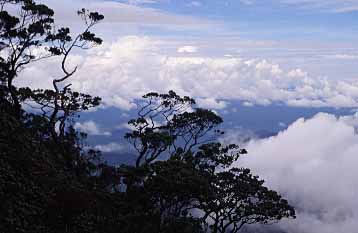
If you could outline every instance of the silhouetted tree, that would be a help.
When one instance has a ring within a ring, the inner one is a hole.
[[[223,133],[218,130],[213,130],[218,124],[222,123],[222,119],[210,110],[202,109],[191,109],[195,103],[194,99],[186,96],[182,98],[173,91],[171,91],[167,94],[150,93],[142,97],[146,100],[143,104],[138,113],[139,117],[128,122],[129,125],[135,129],[131,133],[127,133],[125,137],[133,144],[134,148],[138,151],[139,155],[136,162],[137,167],[141,165],[150,163],[157,159],[161,154],[171,155],[179,150],[183,153],[190,151],[199,145],[214,139],[217,134]]]
[[[69,29],[62,28],[55,32],[53,16],[53,10],[44,5],[31,0],[0,0],[0,47],[1,51],[0,68],[0,123],[1,127],[0,140],[0,199],[2,203],[0,210],[0,232],[95,232],[99,224],[95,220],[99,213],[98,201],[93,201],[97,195],[95,190],[96,184],[103,181],[92,181],[93,174],[99,170],[97,159],[99,155],[96,151],[84,152],[80,141],[85,136],[74,131],[70,124],[66,125],[76,113],[99,104],[99,98],[71,91],[68,84],[60,88],[60,83],[65,81],[75,73],[76,69],[68,72],[67,65],[67,59],[71,51],[75,48],[85,49],[101,43],[101,39],[89,31],[95,24],[103,19],[102,15],[82,9],[78,13],[86,23],[85,31],[72,39]],[[22,70],[31,63],[45,59],[52,56],[62,56],[61,67],[64,73],[63,77],[53,79],[54,90],[32,90],[28,88],[18,88],[14,86],[14,80],[20,76]],[[21,106],[29,102],[33,104],[43,112],[39,115],[35,112],[25,112]],[[90,222],[97,225],[86,226]],[[94,211],[90,208],[98,206]]]
[[[150,211],[156,210],[158,226],[154,232],[164,232],[176,219],[195,220],[201,225],[198,229],[218,233],[230,232],[236,233],[246,224],[262,223],[264,224],[295,216],[295,210],[278,193],[263,186],[264,182],[251,174],[249,169],[239,168],[231,168],[241,155],[248,152],[235,144],[225,146],[215,141],[224,133],[216,128],[222,123],[222,119],[212,111],[195,107],[195,101],[188,97],[181,97],[171,90],[168,94],[151,93],[144,96],[145,101],[139,111],[138,118],[128,122],[135,129],[130,133],[126,134],[126,138],[130,141],[138,152],[138,156],[136,166],[141,172],[139,176],[131,176],[131,182],[126,183],[129,190],[141,188],[139,193],[147,195],[151,203]]]
[[[71,70],[67,66],[68,57],[74,48],[87,49],[94,45],[102,43],[102,40],[89,30],[105,17],[96,12],[90,12],[85,9],[78,11],[78,15],[82,18],[85,23],[85,28],[83,32],[75,36],[71,36],[69,28],[61,28],[55,31],[54,16],[54,11],[43,4],[38,4],[32,0],[2,1],[1,0],[0,25],[1,51],[7,56],[0,59],[1,79],[3,86],[9,94],[7,99],[12,102],[15,109],[19,112],[21,108],[20,104],[29,99],[36,102],[44,117],[48,118],[50,123],[49,126],[53,137],[57,136],[56,129],[56,124],[59,123],[59,136],[63,138],[66,123],[74,113],[99,105],[100,98],[74,92],[69,88],[71,84],[67,84],[60,88],[60,84],[68,80],[76,71],[77,67]],[[53,90],[31,90],[28,88],[17,89],[13,84],[19,73],[25,66],[33,62],[52,57],[53,56],[62,56],[61,66],[64,76],[53,79]],[[7,4],[15,5],[19,13],[15,16],[10,14],[6,9]]]

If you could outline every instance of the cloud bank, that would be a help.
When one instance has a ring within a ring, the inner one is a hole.
[[[298,219],[281,223],[279,227],[287,232],[298,233],[318,233],[355,232],[358,228],[358,212],[357,208],[358,204],[358,171],[357,167],[358,161],[358,137],[357,133],[358,115],[341,117],[337,118],[332,115],[321,113],[308,120],[302,119],[298,120],[277,136],[266,139],[251,141],[247,146],[249,153],[238,162],[237,166],[246,166],[252,168],[254,173],[259,174],[261,178],[267,180],[267,185],[279,191],[294,204],[298,212]]]
[[[75,90],[103,97],[105,106],[114,106],[127,111],[135,107],[134,100],[151,91],[165,92],[172,89],[180,93],[200,98],[205,107],[219,108],[223,108],[226,100],[241,100],[249,104],[255,104],[268,105],[274,103],[281,103],[291,106],[324,107],[358,107],[358,80],[331,80],[324,77],[313,77],[301,69],[285,70],[279,65],[264,59],[245,59],[238,57],[219,57],[197,56],[175,53],[171,55],[162,51],[161,46],[166,42],[145,37],[128,36],[123,37],[112,43],[108,43],[85,54],[73,55],[70,60],[71,66],[79,64],[79,71],[71,81]],[[53,60],[35,64],[24,71],[19,79],[19,85],[29,85],[35,87],[51,87],[51,78],[60,75],[55,71],[59,61]]]

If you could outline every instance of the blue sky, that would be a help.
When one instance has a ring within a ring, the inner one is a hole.
[[[312,39],[317,41],[328,40],[336,41],[341,40],[346,40],[352,42],[357,39],[357,25],[356,20],[358,15],[357,11],[353,9],[349,10],[349,7],[357,6],[357,1],[331,1],[336,3],[329,4],[330,1],[302,1],[248,0],[244,1],[236,0],[217,1],[213,0],[191,1],[174,0],[168,1],[159,1],[161,0],[140,4],[141,1],[129,1],[129,3],[161,10],[177,14],[199,17],[212,20],[222,21],[225,27],[245,35],[246,33],[257,39],[293,40],[292,36],[296,36],[296,39]],[[346,9],[346,11],[340,12],[341,9]],[[320,2],[321,6],[317,6]]]

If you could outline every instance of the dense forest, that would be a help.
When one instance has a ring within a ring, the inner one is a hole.
[[[101,98],[71,90],[71,79],[77,72],[76,64],[69,64],[68,58],[73,51],[89,49],[102,43],[102,39],[92,32],[94,27],[105,18],[100,13],[82,9],[78,11],[79,20],[83,20],[83,32],[74,35],[69,28],[56,26],[54,19],[55,12],[47,6],[31,0],[0,0],[0,45],[1,49],[0,70],[0,232],[53,233],[109,233],[113,232],[134,233],[239,232],[245,225],[274,223],[284,218],[295,218],[295,209],[276,192],[264,186],[264,182],[247,168],[238,168],[231,165],[242,156],[247,156],[247,151],[237,145],[223,145],[217,139],[225,133],[219,129],[223,119],[212,111],[196,107],[195,100],[187,96],[180,96],[173,91],[164,94],[150,93],[143,96],[137,117],[128,122],[133,130],[127,133],[124,139],[133,146],[137,158],[134,166],[126,164],[115,166],[106,163],[101,157],[101,152],[84,147],[86,135],[76,131],[73,127],[80,113],[100,105]],[[21,78],[21,72],[33,63],[54,58],[60,58],[59,66],[64,74],[59,77],[46,77],[52,80],[53,87],[46,90],[15,86],[14,81]]]

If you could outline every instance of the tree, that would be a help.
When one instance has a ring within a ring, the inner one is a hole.
[[[295,213],[293,208],[289,206],[287,201],[283,199],[274,191],[268,189],[267,187],[263,186],[264,182],[251,174],[249,169],[238,168],[234,168],[227,171],[217,173],[211,186],[212,196],[202,203],[201,207],[205,214],[207,221],[213,222],[211,226],[212,232],[218,232],[223,233],[228,232],[235,233],[240,231],[245,224],[254,224],[261,223],[265,224],[281,220],[282,218],[293,217]]]
[[[75,48],[88,49],[94,45],[101,44],[102,40],[89,30],[105,17],[97,12],[90,12],[85,9],[78,10],[78,15],[82,18],[85,23],[85,28],[83,32],[75,36],[71,36],[70,29],[65,27],[55,30],[54,15],[54,11],[43,4],[38,4],[32,0],[1,0],[0,25],[1,51],[8,56],[0,58],[0,63],[2,87],[9,95],[7,98],[13,105],[20,117],[21,103],[29,99],[37,103],[38,107],[42,112],[44,117],[48,118],[51,133],[54,138],[57,136],[56,129],[56,125],[59,121],[59,136],[63,137],[65,130],[65,124],[75,113],[98,105],[100,100],[98,97],[93,98],[88,95],[75,92],[72,92],[70,88],[71,84],[67,84],[60,88],[60,84],[68,80],[76,72],[77,66],[72,70],[68,69],[67,64],[68,56]],[[28,88],[17,89],[13,84],[19,73],[28,64],[52,57],[53,56],[62,56],[61,67],[64,74],[63,77],[53,78],[53,90],[31,90]],[[19,11],[17,16],[11,15],[6,9],[7,4],[12,4],[16,6]]]
[[[102,15],[82,9],[78,13],[84,21],[86,26],[84,32],[72,38],[69,28],[61,28],[55,32],[54,16],[53,10],[44,5],[31,0],[0,0],[0,48],[2,53],[0,60],[0,124],[2,129],[0,135],[0,198],[2,202],[0,209],[0,232],[96,232],[107,220],[99,220],[104,208],[108,202],[104,190],[95,190],[96,185],[102,183],[102,178],[94,179],[93,174],[100,169],[97,160],[99,154],[95,151],[84,151],[80,142],[84,135],[74,131],[72,124],[72,119],[78,111],[82,111],[99,104],[100,98],[71,91],[68,84],[61,84],[70,78],[76,70],[67,70],[67,59],[71,51],[76,48],[85,49],[89,48],[93,45],[101,43],[101,39],[95,36],[90,30],[93,26],[103,19]],[[14,80],[20,76],[22,70],[32,62],[38,62],[53,56],[62,56],[61,67],[64,73],[63,77],[53,78],[53,90],[32,90],[28,88],[18,88],[14,86]],[[37,115],[36,111],[26,112],[22,109],[22,105],[30,103],[43,112]],[[55,131],[58,124],[59,130]]]
[[[180,97],[173,90],[166,94],[150,93],[144,96],[144,102],[138,113],[138,118],[128,122],[135,129],[125,136],[139,153],[135,167],[143,172],[127,184],[130,190],[140,188],[141,194],[146,193],[151,203],[151,211],[157,208],[158,226],[155,232],[167,232],[163,229],[168,229],[168,223],[173,223],[173,220],[183,219],[190,220],[195,219],[200,225],[201,230],[207,229],[214,233],[237,232],[246,224],[262,223],[263,224],[275,222],[283,218],[295,217],[295,210],[276,192],[268,189],[258,177],[251,174],[250,170],[245,168],[232,168],[233,163],[238,161],[239,157],[248,152],[236,145],[223,145],[217,141],[217,137],[225,133],[216,128],[223,122],[221,118],[210,110],[195,108],[195,101],[188,97]],[[174,230],[170,224],[169,229]]]
[[[210,141],[215,138],[215,135],[223,133],[218,130],[211,131],[222,122],[222,119],[210,110],[202,109],[191,109],[195,103],[194,99],[187,96],[181,97],[171,90],[168,94],[149,93],[143,96],[145,101],[139,111],[137,119],[133,119],[127,123],[136,130],[126,134],[125,137],[132,144],[139,154],[136,163],[137,167],[144,164],[148,164],[154,161],[160,156],[164,154],[167,156],[173,155],[179,151],[183,154],[192,150],[202,143]]]

